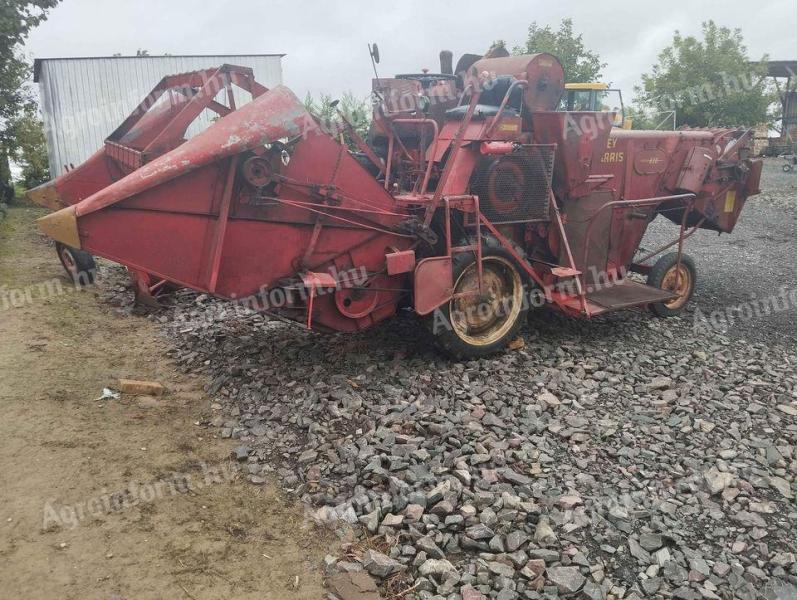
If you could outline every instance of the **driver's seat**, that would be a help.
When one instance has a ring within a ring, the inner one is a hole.
[[[504,97],[511,86],[516,80],[513,76],[505,75],[497,77],[486,85],[482,91],[479,102],[475,107],[473,117],[475,119],[483,119],[496,116]],[[518,116],[522,107],[523,91],[519,86],[513,89],[504,111],[506,116]],[[468,110],[468,104],[463,104],[445,112],[446,118],[454,120],[463,118]]]

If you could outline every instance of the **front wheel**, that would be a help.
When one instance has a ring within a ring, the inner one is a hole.
[[[661,257],[655,264],[649,274],[647,280],[648,285],[678,294],[676,298],[669,301],[651,304],[650,308],[658,317],[669,317],[679,314],[691,298],[694,292],[696,283],[696,268],[693,259],[682,253],[680,267],[678,269],[678,253],[671,253]]]
[[[793,168],[791,164],[784,164],[783,167],[782,166],[784,172],[790,172],[794,169]]]
[[[427,323],[441,348],[457,359],[483,357],[501,350],[516,337],[528,310],[528,305],[525,301],[523,278],[511,255],[501,247],[485,247],[483,251],[483,290],[479,293],[478,267],[475,256],[471,253],[456,255],[453,260],[454,294],[452,299],[427,317]]]
[[[92,255],[87,252],[73,248],[56,241],[56,250],[60,261],[69,276],[75,284],[80,286],[94,283],[96,271],[96,264]]]

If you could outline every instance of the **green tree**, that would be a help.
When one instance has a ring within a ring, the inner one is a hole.
[[[5,204],[9,204],[14,201],[15,194],[11,179],[11,175],[9,158],[4,148],[0,145],[0,205]]]
[[[11,131],[15,141],[13,159],[22,168],[21,181],[26,190],[32,188],[51,179],[50,178],[46,139],[42,122],[34,110],[30,107],[14,120]]]
[[[317,101],[309,92],[306,96],[304,102],[306,109],[312,114],[319,119],[324,130],[337,139],[342,134],[349,149],[357,151],[357,147],[343,125],[338,112],[342,113],[360,137],[365,138],[370,127],[372,111],[368,100],[359,98],[349,91],[344,93],[336,104],[334,99],[329,95],[323,93]]]
[[[636,105],[630,105],[626,107],[626,112],[625,116],[632,119],[633,129],[638,130],[673,130],[673,111],[656,112]]]
[[[769,121],[768,110],[774,98],[766,79],[766,67],[751,65],[740,29],[721,28],[711,20],[702,24],[702,40],[690,35],[685,37],[676,30],[672,44],[659,53],[658,62],[650,72],[642,75],[642,85],[635,88],[638,103],[645,108],[654,111],[676,110],[677,126],[705,127],[718,126],[753,126]]]
[[[47,11],[57,5],[60,0],[4,0],[0,5],[0,118],[7,119],[15,115],[29,98],[23,87],[24,82],[28,79],[30,67],[21,55],[21,49],[31,30],[46,19]]]
[[[602,74],[602,69],[606,67],[606,63],[601,62],[599,54],[586,48],[583,41],[583,35],[574,33],[572,19],[563,19],[558,30],[554,30],[549,26],[541,27],[535,22],[531,24],[528,30],[528,37],[524,46],[518,46],[513,49],[513,54],[526,54],[544,52],[552,54],[558,58],[562,64],[567,82],[580,82],[584,83],[600,81]]]
[[[60,0],[3,0],[0,4],[0,157],[13,157],[17,150],[17,143],[12,133],[16,122],[25,111],[30,110],[33,105],[32,95],[25,85],[30,76],[30,66],[21,53],[22,47],[32,29],[46,19],[47,11],[55,7]],[[9,181],[2,181],[0,186],[9,185]]]

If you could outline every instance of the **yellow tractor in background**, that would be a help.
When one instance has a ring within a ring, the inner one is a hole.
[[[613,126],[624,129],[631,129],[633,124],[632,118],[626,116],[621,90],[613,89],[604,83],[568,83],[564,85],[566,90],[564,111],[583,111],[614,112]]]

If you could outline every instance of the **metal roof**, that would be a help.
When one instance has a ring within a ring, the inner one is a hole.
[[[767,67],[769,77],[780,77],[785,78],[797,76],[797,60],[777,60],[775,61],[753,62],[749,63],[758,66],[763,65]]]
[[[286,53],[253,53],[249,54],[194,54],[190,55],[184,54],[147,55],[109,56],[87,56],[65,57],[52,57],[38,58],[34,60],[34,76],[33,81],[38,84],[40,75],[42,63],[46,61],[96,60],[123,59],[157,59],[161,58],[180,59],[211,58],[215,59],[220,58],[272,57],[285,57]]]

